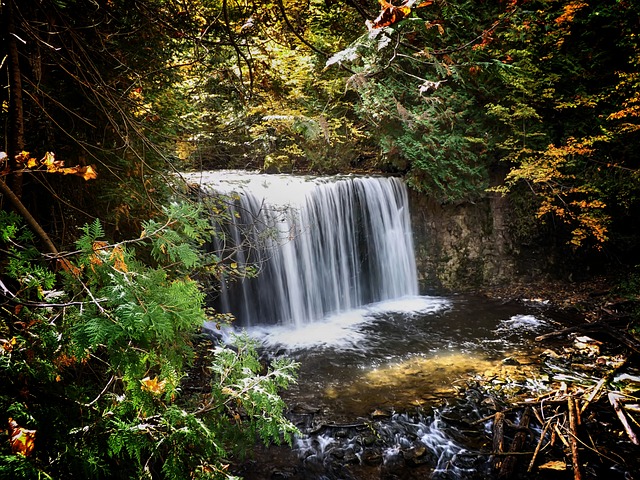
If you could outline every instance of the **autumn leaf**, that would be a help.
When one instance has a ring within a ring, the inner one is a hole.
[[[366,24],[369,30],[379,29],[390,26],[398,22],[407,16],[411,12],[411,8],[400,6],[397,7],[385,2],[386,6],[379,15],[373,22],[367,20]]]
[[[164,391],[166,384],[166,380],[158,381],[158,377],[154,377],[152,380],[150,377],[146,377],[141,380],[142,390],[147,391],[155,395],[160,395]]]
[[[366,24],[369,30],[379,29],[390,26],[400,21],[409,15],[417,0],[405,0],[400,6],[395,6],[391,3],[384,0],[378,0],[382,7],[382,10],[378,17],[372,22],[368,20]],[[420,8],[428,6],[432,4],[433,0],[428,0],[420,3],[414,8]]]
[[[71,174],[82,177],[84,180],[97,179],[97,174],[94,168],[90,165],[91,166],[79,166],[62,168],[57,171],[65,175]]]
[[[35,444],[35,438],[36,430],[29,430],[19,426],[17,422],[11,418],[8,419],[9,426],[10,443],[13,454],[19,454],[25,456],[29,456],[33,451]]]
[[[78,171],[77,175],[82,176],[82,177],[85,181],[98,178],[97,177],[97,173],[94,165],[90,165],[83,167]]]
[[[110,256],[114,263],[113,268],[119,272],[124,273],[128,271],[128,268],[125,262],[124,257],[124,252],[120,246],[115,246]]]
[[[39,160],[30,156],[29,152],[23,151],[15,157],[17,163],[24,165],[28,168],[33,170],[39,167],[45,167],[48,173],[60,173],[66,175],[74,175],[82,177],[86,181],[98,178],[97,177],[97,173],[94,165],[67,167],[64,166],[64,161],[56,160],[54,152],[46,152],[43,158]]]
[[[5,352],[10,353],[13,349],[13,348],[16,344],[16,337],[14,337],[10,340],[4,339],[0,339],[0,345]]]
[[[566,463],[563,461],[550,461],[540,466],[539,465],[538,469],[543,470],[550,470],[565,471],[567,468]]]
[[[24,164],[28,162],[30,158],[30,154],[26,151],[23,151],[14,157],[16,162],[20,164]]]
[[[75,276],[79,276],[82,271],[82,269],[77,267],[71,263],[68,259],[62,258],[61,258],[57,260],[57,262],[60,268],[61,268],[65,271],[70,273]]]

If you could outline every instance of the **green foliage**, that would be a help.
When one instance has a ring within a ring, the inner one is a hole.
[[[84,226],[77,242],[78,251],[64,256],[58,276],[48,269],[46,259],[35,250],[17,217],[2,212],[0,234],[6,248],[15,248],[18,253],[34,249],[29,262],[9,269],[10,261],[2,265],[0,276],[7,288],[22,287],[3,310],[8,319],[0,330],[0,401],[1,421],[5,426],[10,416],[20,427],[35,430],[34,452],[25,456],[13,448],[6,437],[0,438],[0,478],[231,478],[227,463],[259,439],[268,442],[290,441],[297,429],[284,417],[285,405],[277,393],[295,380],[296,364],[280,359],[267,366],[258,361],[255,345],[244,337],[232,348],[214,344],[200,334],[203,323],[209,319],[203,306],[204,296],[199,284],[190,277],[199,266],[213,263],[200,247],[212,236],[211,226],[198,209],[182,204],[173,204],[165,208],[163,216],[144,222],[145,231],[139,238],[117,243],[106,242],[100,221]],[[23,286],[22,278],[37,265],[54,281],[55,295],[41,296],[42,285]],[[193,367],[196,359],[205,371]],[[186,389],[197,382],[202,388]]]
[[[633,95],[628,88],[633,84],[637,69],[635,58],[638,50],[637,37],[631,32],[640,14],[637,8],[622,2],[608,4],[571,1],[563,2],[541,1],[515,11],[507,28],[501,29],[493,40],[484,46],[485,51],[510,66],[500,71],[501,97],[486,104],[487,112],[497,120],[492,132],[497,151],[504,160],[510,163],[511,170],[501,191],[506,193],[518,184],[526,184],[538,197],[537,217],[550,223],[559,220],[567,226],[566,241],[576,247],[593,247],[600,249],[607,242],[623,248],[623,237],[628,234],[611,219],[628,215],[637,208],[637,186],[626,180],[633,178],[638,165],[629,149],[640,140],[634,130]],[[627,119],[623,127],[621,118]]]
[[[21,292],[34,292],[38,298],[43,298],[45,291],[52,289],[55,281],[55,275],[47,269],[42,267],[38,261],[40,254],[33,244],[34,237],[32,233],[24,224],[24,220],[15,213],[0,210],[0,240],[4,246],[5,261],[0,263],[5,270],[7,275],[18,283]]]

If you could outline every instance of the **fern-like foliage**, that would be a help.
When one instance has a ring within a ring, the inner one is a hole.
[[[9,442],[0,442],[0,478],[32,479],[40,478],[99,479],[108,471],[110,477],[183,479],[202,478],[233,478],[227,468],[231,458],[257,441],[290,441],[296,429],[284,416],[285,406],[277,393],[294,380],[295,365],[283,361],[272,365],[265,374],[254,347],[244,338],[235,349],[212,346],[198,354],[210,363],[205,392],[185,395],[185,382],[197,381],[190,373],[196,355],[195,342],[203,343],[200,331],[207,316],[202,288],[195,280],[199,266],[213,261],[201,249],[213,233],[208,220],[197,208],[177,204],[168,206],[161,217],[145,222],[141,237],[118,243],[110,243],[99,220],[83,227],[76,245],[78,252],[65,255],[60,272],[54,273],[17,217],[0,213],[0,241],[11,257],[0,265],[3,283],[17,287],[16,304],[46,297],[48,290],[55,288],[57,303],[50,308],[11,308],[8,322],[0,324],[0,412],[5,412],[0,421],[5,426],[9,415],[21,426],[36,432],[36,450],[28,457],[11,450]]]

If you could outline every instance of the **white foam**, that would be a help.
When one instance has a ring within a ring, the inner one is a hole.
[[[534,331],[547,323],[543,320],[533,315],[527,315],[521,314],[519,315],[515,315],[506,320],[501,321],[496,331],[519,330],[524,330]]]
[[[249,335],[268,347],[281,347],[290,350],[295,350],[315,348],[329,348],[338,350],[366,349],[367,343],[367,334],[362,327],[376,321],[378,317],[388,313],[409,315],[434,313],[448,307],[450,303],[447,299],[436,297],[417,297],[413,296],[366,305],[360,308],[328,316],[323,320],[298,326],[281,325],[273,326],[259,326],[251,327],[246,330]]]
[[[406,296],[401,298],[371,304],[365,307],[370,313],[377,314],[391,313],[414,314],[434,313],[450,306],[450,301],[444,298],[438,297],[414,296]]]

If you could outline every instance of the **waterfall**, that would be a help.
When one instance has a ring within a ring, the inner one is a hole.
[[[256,277],[234,282],[223,281],[216,309],[222,313],[232,313],[242,326],[277,323],[297,326],[370,303],[418,294],[417,279],[406,186],[401,179],[376,177],[306,177],[282,175],[266,175],[228,172],[199,172],[188,177],[191,182],[199,182],[203,191],[209,194],[225,195],[228,220],[214,247],[221,258],[231,256],[230,265],[238,271],[254,268],[258,271]]]

